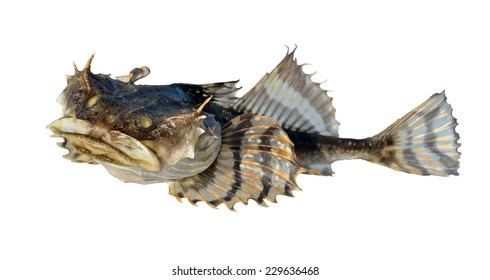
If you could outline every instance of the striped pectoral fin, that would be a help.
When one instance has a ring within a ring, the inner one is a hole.
[[[276,195],[283,195],[292,196],[292,191],[300,189],[297,185],[295,180],[301,169],[297,162],[294,152],[292,143],[276,121],[269,117],[246,114],[235,118],[225,125],[222,132],[222,146],[217,158],[213,164],[205,171],[197,175],[170,183],[170,194],[179,199],[186,198],[193,204],[199,201],[204,201],[213,208],[223,203],[231,210],[238,201],[247,204],[249,199],[255,200],[259,205],[266,206],[265,199],[276,203]]]
[[[459,162],[460,154],[457,149],[461,146],[458,142],[459,136],[455,129],[457,125],[456,119],[452,115],[452,107],[447,103],[445,93],[443,92],[434,95],[372,139],[376,141],[380,141],[386,145],[381,151],[380,157],[372,161],[391,168],[409,173],[424,175],[435,175],[439,176],[458,175]]]

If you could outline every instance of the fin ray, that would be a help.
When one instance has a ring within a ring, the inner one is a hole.
[[[231,210],[237,202],[247,204],[250,199],[255,200],[260,206],[266,206],[264,199],[275,203],[277,195],[283,195],[292,196],[291,190],[300,190],[296,183],[296,176],[300,173],[301,169],[297,162],[291,141],[275,120],[269,117],[259,116],[251,114],[245,114],[234,118],[222,128],[222,147],[215,162],[206,170],[199,174],[179,180],[173,181],[169,184],[169,193],[178,198],[184,196],[179,193],[187,193],[187,199],[191,202],[204,201],[211,206],[215,207],[223,203]]]
[[[422,175],[435,175],[439,176],[458,175],[459,162],[460,154],[458,150],[460,146],[458,142],[459,136],[455,129],[457,125],[457,121],[452,115],[452,107],[448,104],[444,91],[434,95],[379,134],[373,137],[373,140],[387,143],[389,139],[393,143],[385,147],[381,152],[381,158],[372,161],[379,164],[387,166],[396,170]]]
[[[311,75],[305,74],[302,69],[302,65],[298,65],[294,56],[294,51],[292,51],[269,73],[268,73],[241,99],[236,102],[233,107],[236,111],[244,113],[250,113],[272,117],[280,123],[283,128],[301,132],[305,132],[327,136],[338,136],[338,128],[339,124],[335,117],[335,110],[332,104],[332,98],[328,96],[327,91],[322,89],[318,83],[312,81]]]

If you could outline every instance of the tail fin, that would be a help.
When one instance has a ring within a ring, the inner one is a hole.
[[[447,103],[444,91],[441,93],[436,93],[427,100],[383,131],[370,139],[376,143],[385,143],[384,147],[381,151],[381,155],[371,161],[387,167],[404,172],[422,175],[434,175],[441,176],[458,175],[459,162],[460,154],[457,149],[461,146],[458,142],[459,136],[454,129],[457,125],[456,119],[452,115],[452,107]]]

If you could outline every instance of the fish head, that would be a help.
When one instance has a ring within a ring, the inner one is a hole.
[[[67,85],[58,99],[63,108],[63,116],[48,125],[54,136],[65,138],[61,146],[69,150],[68,159],[77,162],[99,163],[106,167],[111,174],[124,181],[142,183],[162,182],[191,176],[200,173],[210,166],[218,154],[221,143],[221,127],[212,114],[203,113],[203,109],[210,99],[199,105],[180,98],[179,92],[173,92],[171,88],[148,88],[134,85],[134,81],[148,74],[148,67],[136,68],[129,75],[115,79],[103,74],[93,74],[90,70],[91,57],[84,69],[80,71],[75,66],[75,75],[69,76]]]

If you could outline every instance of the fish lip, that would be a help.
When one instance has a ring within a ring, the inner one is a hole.
[[[161,170],[162,164],[157,155],[149,148],[138,140],[119,131],[110,131],[106,128],[95,125],[80,119],[67,117],[63,117],[54,121],[46,127],[54,133],[53,137],[62,137],[69,141],[76,146],[84,149],[88,152],[83,153],[93,157],[99,161],[105,161],[101,159],[106,159],[125,166],[130,166],[139,167],[157,172]]]

